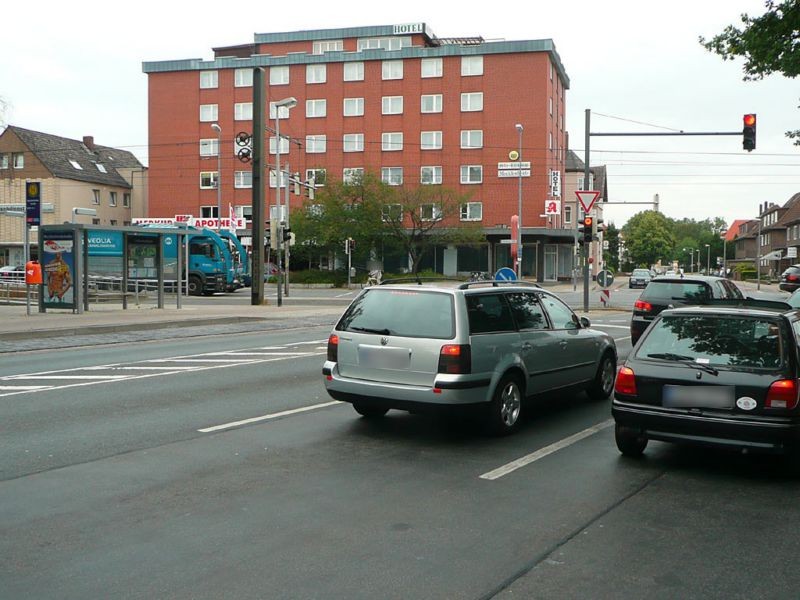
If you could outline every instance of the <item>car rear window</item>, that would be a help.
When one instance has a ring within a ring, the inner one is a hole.
[[[636,269],[632,272],[632,276],[639,277],[650,277],[650,273],[648,270],[640,269]]]
[[[683,360],[716,366],[751,368],[778,368],[784,363],[785,341],[780,321],[749,316],[685,315],[669,315],[655,322],[637,350],[636,357],[672,360]]]
[[[650,284],[645,289],[639,299],[659,303],[668,303],[676,301],[681,301],[687,303],[702,303],[707,301],[710,297],[709,287],[702,283],[698,282],[666,281],[661,282],[651,280]]]
[[[453,299],[450,294],[425,291],[374,288],[367,291],[352,303],[337,325],[338,330],[361,332],[367,332],[406,337],[420,337],[440,339],[452,339],[454,335],[454,320]]]

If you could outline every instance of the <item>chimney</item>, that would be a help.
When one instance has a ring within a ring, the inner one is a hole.
[[[94,140],[93,136],[84,136],[83,139],[83,143],[90,151],[94,151]]]

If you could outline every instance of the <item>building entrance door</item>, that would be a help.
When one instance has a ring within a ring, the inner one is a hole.
[[[558,246],[553,244],[548,244],[544,246],[544,281],[557,281],[558,265]]]

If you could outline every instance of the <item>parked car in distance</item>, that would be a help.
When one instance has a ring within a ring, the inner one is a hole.
[[[634,269],[629,278],[629,288],[645,288],[652,278],[652,272],[648,269]]]
[[[781,275],[779,285],[779,289],[784,291],[793,292],[800,288],[800,265],[790,265]]]
[[[726,299],[741,299],[745,297],[733,281],[718,277],[695,275],[665,275],[652,279],[640,296],[635,302],[630,324],[631,344],[635,345],[641,335],[663,309],[687,305],[703,305],[713,298]]]
[[[355,410],[365,417],[382,417],[390,408],[415,412],[464,408],[476,409],[492,434],[508,434],[517,428],[527,397],[555,390],[584,389],[592,399],[607,399],[612,392],[617,353],[613,337],[591,327],[587,318],[580,318],[555,295],[531,283],[484,282],[412,285],[385,283],[363,289],[335,325],[328,340],[327,359],[322,369],[328,394],[334,399],[352,403]]]
[[[0,267],[0,279],[18,281],[24,280],[25,274],[25,269],[24,265],[10,265],[6,266]]]
[[[747,299],[739,301],[711,301],[713,305],[665,310],[656,319],[620,368],[616,381],[612,412],[616,422],[615,437],[619,452],[629,456],[641,455],[650,440],[708,445],[747,451],[792,452],[800,441],[800,351],[800,312],[781,302]]]

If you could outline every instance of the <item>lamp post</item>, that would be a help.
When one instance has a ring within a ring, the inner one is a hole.
[[[280,198],[281,186],[280,152],[281,146],[280,123],[280,109],[285,108],[289,110],[297,105],[297,100],[293,97],[289,97],[274,103],[275,109],[276,154],[276,216],[279,220],[279,225],[275,230],[278,236],[277,245],[277,265],[278,269],[277,278],[277,305],[282,307],[282,278],[281,247],[283,243],[284,223],[281,207],[281,202]],[[288,215],[288,197],[286,211]]]
[[[522,137],[524,128],[522,124],[518,123],[515,126],[518,132],[518,211],[517,234],[517,275],[520,280],[522,277]]]
[[[704,244],[707,249],[707,266],[706,275],[710,275],[710,244]]]
[[[217,149],[218,159],[218,167],[216,184],[217,190],[217,226],[218,231],[221,230],[221,140],[222,128],[218,123],[214,123],[210,126],[217,132],[217,137],[218,145]]]
[[[694,260],[694,249],[692,248],[682,248],[683,252],[688,251],[690,252],[690,260],[689,273],[693,272]]]

